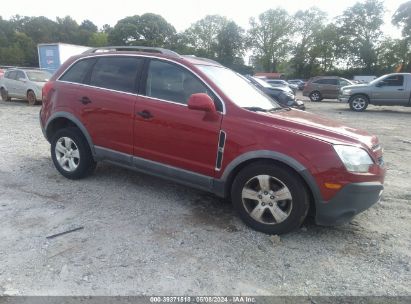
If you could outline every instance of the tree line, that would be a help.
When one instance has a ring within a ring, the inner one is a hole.
[[[85,20],[79,24],[69,16],[58,18],[54,21],[44,17],[15,16],[5,21],[0,15],[0,65],[38,66],[37,44],[58,42],[96,47],[111,45],[139,45],[169,48],[183,54],[190,54],[215,60],[243,74],[252,73],[256,71],[273,72],[281,72],[291,77],[307,78],[314,75],[331,74],[349,77],[357,74],[378,75],[395,71],[411,71],[411,1],[405,2],[397,9],[392,17],[392,22],[402,34],[400,40],[385,36],[382,31],[384,10],[383,2],[379,0],[368,0],[354,4],[329,23],[326,13],[315,7],[299,11],[292,15],[280,8],[267,10],[255,18],[251,18],[247,32],[233,21],[218,15],[209,15],[191,25],[187,30],[179,32],[160,15],[149,13],[127,17],[118,21],[114,27],[106,25],[99,29],[91,20]],[[244,62],[244,57],[248,57],[250,62]]]

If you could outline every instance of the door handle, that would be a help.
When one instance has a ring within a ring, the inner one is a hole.
[[[404,91],[404,89],[396,89],[399,91]]]
[[[79,100],[81,103],[85,105],[91,103],[92,101],[87,97],[85,96],[80,99]]]
[[[140,112],[138,112],[136,113],[144,119],[149,119],[153,117],[153,115],[149,112],[150,111],[144,110]]]

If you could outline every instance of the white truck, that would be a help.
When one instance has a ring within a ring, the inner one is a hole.
[[[384,75],[367,84],[361,84],[345,86],[340,89],[339,101],[344,102],[348,102],[352,111],[364,111],[369,104],[376,105],[383,105],[387,106],[394,105],[411,106],[411,73],[394,73],[392,74]]]
[[[38,44],[37,48],[38,48],[39,67],[52,73],[54,73],[67,59],[71,57],[82,53],[90,49],[90,47],[69,44],[59,43],[46,43],[42,44]]]

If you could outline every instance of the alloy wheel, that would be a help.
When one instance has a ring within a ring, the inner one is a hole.
[[[55,155],[58,162],[62,169],[68,172],[72,172],[76,170],[79,165],[80,161],[80,153],[78,148],[75,142],[71,138],[67,137],[62,137],[58,139],[55,148]]]
[[[286,185],[278,179],[268,175],[259,175],[250,179],[246,182],[242,191],[242,202],[245,209],[252,218],[260,223],[274,225],[285,221],[289,216],[292,210],[293,204],[292,196],[290,191]]]

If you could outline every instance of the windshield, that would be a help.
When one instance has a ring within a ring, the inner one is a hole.
[[[249,82],[229,69],[223,67],[200,65],[196,66],[209,77],[234,103],[243,108],[252,109],[257,109],[261,111],[267,111],[275,109],[279,109],[283,108]]]
[[[46,82],[51,78],[51,74],[49,72],[45,71],[26,71],[27,76],[29,80],[36,82]]]
[[[387,77],[387,75],[383,75],[383,76],[378,77],[380,78],[375,79],[368,84],[370,85],[374,85],[378,83]]]
[[[272,88],[272,86],[268,83],[261,79],[254,77],[252,77],[257,83],[266,88]]]

